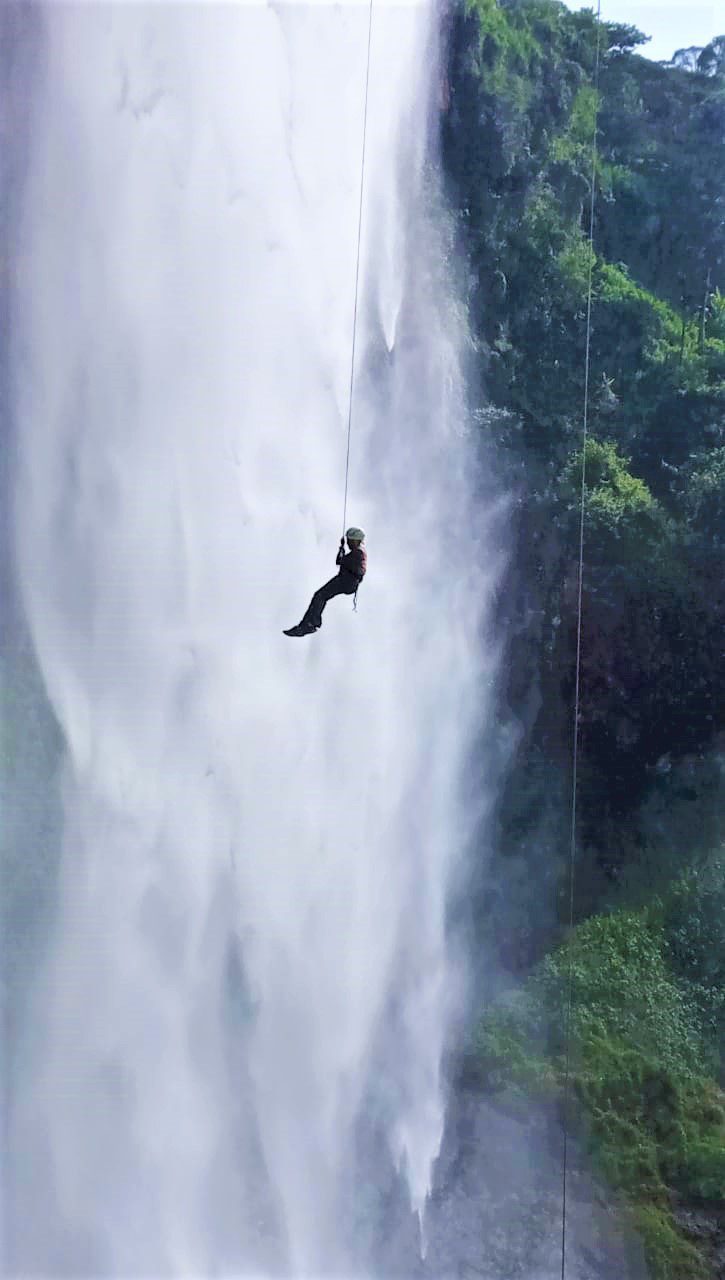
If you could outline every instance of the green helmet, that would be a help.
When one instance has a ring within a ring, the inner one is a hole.
[[[346,539],[351,542],[363,542],[365,538],[365,534],[363,530],[357,527],[351,527],[346,530]]]

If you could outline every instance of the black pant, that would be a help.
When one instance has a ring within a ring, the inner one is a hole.
[[[329,600],[341,594],[350,595],[355,593],[359,585],[358,579],[346,572],[341,572],[315,592],[302,620],[302,624],[318,627],[322,625],[322,613]]]

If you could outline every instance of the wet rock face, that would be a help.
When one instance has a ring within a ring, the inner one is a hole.
[[[687,1237],[705,1253],[711,1260],[713,1280],[725,1280],[725,1206],[716,1204],[693,1207],[683,1204],[673,1204],[673,1215],[677,1224]]]
[[[491,1280],[552,1280],[561,1276],[563,1135],[557,1120],[541,1111],[520,1117],[497,1110],[475,1093],[463,1093],[454,1099],[436,1174],[436,1187],[427,1222],[429,1243],[424,1274],[432,1276],[478,1276]],[[643,1280],[646,1273],[640,1249],[626,1234],[612,1202],[583,1171],[570,1140],[568,1154],[566,1230],[566,1271],[571,1280]]]
[[[451,1100],[443,1146],[436,1166],[434,1191],[425,1218],[426,1253],[422,1263],[417,1256],[417,1224],[406,1212],[388,1213],[379,1217],[375,1267],[376,1276],[430,1280],[561,1280],[563,1131],[555,1118],[541,1110],[519,1116],[496,1109],[478,1094],[465,1091]],[[584,1170],[570,1140],[568,1158],[566,1249],[566,1280],[646,1280],[647,1272],[640,1244],[629,1236],[612,1197],[597,1186]]]

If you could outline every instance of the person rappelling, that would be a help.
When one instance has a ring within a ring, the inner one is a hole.
[[[322,614],[328,601],[339,595],[356,595],[365,575],[367,566],[367,553],[364,545],[365,535],[362,529],[352,526],[341,539],[336,558],[338,573],[315,592],[305,613],[299,624],[284,631],[285,636],[300,637],[311,634],[319,630],[322,624]],[[345,538],[349,549],[345,551]]]
[[[351,595],[356,596],[367,569],[367,554],[364,545],[365,535],[363,530],[354,526],[347,529],[341,540],[336,559],[339,573],[315,592],[300,623],[284,632],[286,636],[301,637],[316,632],[322,626],[322,615],[328,601],[339,595]],[[350,383],[347,430],[347,445],[342,527],[345,528],[347,507],[355,372],[355,358],[364,188],[366,139],[373,7],[373,0],[369,0],[369,8],[365,92],[364,96],[356,261],[350,369]],[[345,539],[350,550],[345,551]]]

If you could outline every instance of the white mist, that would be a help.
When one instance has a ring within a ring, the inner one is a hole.
[[[330,603],[319,635],[299,641],[282,636],[333,569],[342,516],[367,24],[365,5],[51,5],[45,12],[13,307],[18,571],[44,681],[66,740],[62,885],[50,969],[38,995],[14,1127],[16,1264],[50,1274],[137,1276],[281,1273],[303,1277],[355,1268],[345,1225],[356,1121],[372,1099],[417,1210],[423,1208],[444,1121],[440,1061],[460,982],[445,939],[446,899],[474,821],[460,785],[475,735],[486,729],[492,659],[482,637],[494,574],[481,511],[471,518],[475,460],[467,433],[460,359],[465,333],[447,291],[429,161],[439,92],[435,10],[425,5],[375,3],[348,519],[368,530],[369,571],[354,615],[348,597]]]

